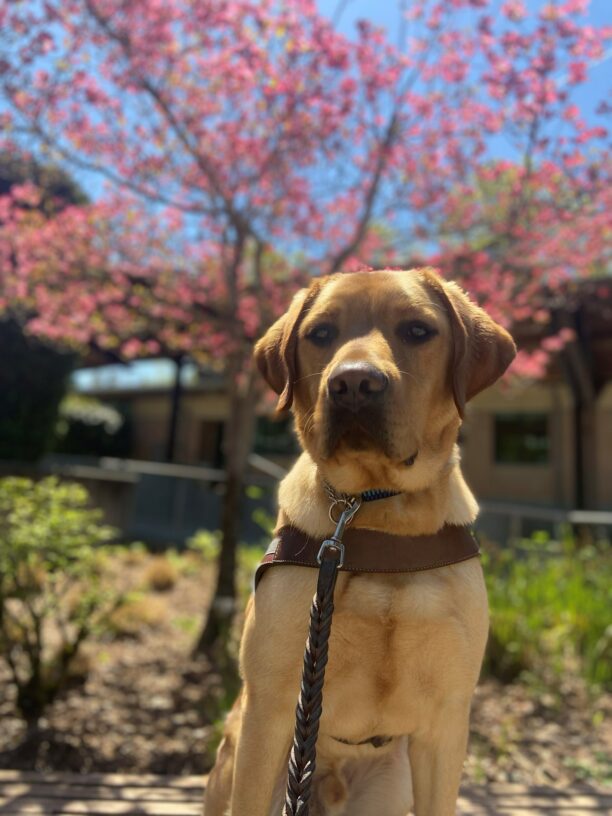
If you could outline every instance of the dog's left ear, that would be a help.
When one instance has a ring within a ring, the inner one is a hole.
[[[323,279],[316,279],[310,287],[300,290],[294,297],[287,312],[275,322],[255,345],[254,356],[257,365],[264,379],[279,396],[277,411],[289,410],[293,402],[293,389],[297,374],[297,345],[299,328],[305,316],[315,300],[323,284]]]
[[[465,404],[476,395],[497,381],[504,373],[516,355],[516,346],[510,334],[498,324],[481,308],[472,302],[459,286],[453,282],[446,282],[433,273],[427,273],[428,282],[432,284],[445,306],[450,319],[454,349],[451,364],[451,377],[454,400],[460,416],[464,416]]]

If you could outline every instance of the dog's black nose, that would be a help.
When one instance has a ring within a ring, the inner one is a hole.
[[[388,385],[388,378],[383,372],[370,363],[362,362],[346,362],[336,366],[328,377],[328,392],[331,399],[335,404],[355,412],[372,402],[384,392]]]

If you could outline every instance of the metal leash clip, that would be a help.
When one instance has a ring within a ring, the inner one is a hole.
[[[335,526],[340,523],[341,514],[337,519],[334,515],[334,510],[338,507],[342,508],[341,513],[350,508],[357,500],[361,505],[361,499],[359,497],[344,493],[337,492],[326,480],[323,484],[326,493],[330,501],[329,512],[329,518]]]
[[[336,528],[331,538],[323,541],[319,550],[317,557],[318,564],[321,565],[326,550],[336,550],[339,554],[337,569],[341,569],[344,563],[345,549],[342,539],[346,526],[348,526],[359,509],[362,503],[360,497],[354,497],[346,500],[342,499],[334,501],[330,508],[330,518],[336,524]],[[345,507],[337,521],[333,518],[331,510],[337,505],[343,503]]]

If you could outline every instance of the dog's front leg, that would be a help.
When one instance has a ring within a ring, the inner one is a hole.
[[[280,816],[286,776],[286,765],[293,735],[309,610],[317,574],[309,575],[299,566],[272,570],[264,576],[255,596],[247,610],[241,650],[241,670],[244,680],[242,709],[235,761],[230,816]]]
[[[413,785],[415,816],[455,816],[460,780],[467,747],[469,720],[469,703],[451,707],[444,707],[437,719],[437,727],[424,733],[411,735],[409,745],[409,754]]]
[[[277,810],[272,807],[277,804],[279,779],[284,779],[293,730],[296,695],[294,688],[289,696],[280,689],[270,695],[251,693],[245,687],[245,698],[236,756],[230,812],[231,816],[280,816],[280,806]]]

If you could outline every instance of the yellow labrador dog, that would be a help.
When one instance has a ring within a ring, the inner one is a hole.
[[[280,397],[279,409],[293,408],[297,431],[304,451],[279,488],[279,526],[290,524],[319,539],[333,532],[325,481],[341,493],[358,494],[375,488],[398,491],[397,495],[361,507],[354,526],[395,534],[436,534],[445,525],[471,525],[478,507],[461,474],[456,441],[466,401],[499,379],[516,352],[511,336],[455,286],[428,269],[347,273],[315,280],[295,296],[290,308],[256,345],[255,357],[263,376]],[[393,574],[339,573],[310,812],[314,816],[406,816],[412,807],[417,816],[451,816],[455,809],[467,741],[470,704],[479,673],[488,630],[488,606],[480,563],[473,558],[460,563],[420,572]],[[248,606],[240,656],[243,689],[228,719],[206,796],[205,816],[280,816],[311,602],[316,584],[316,569],[281,565],[266,572]]]

